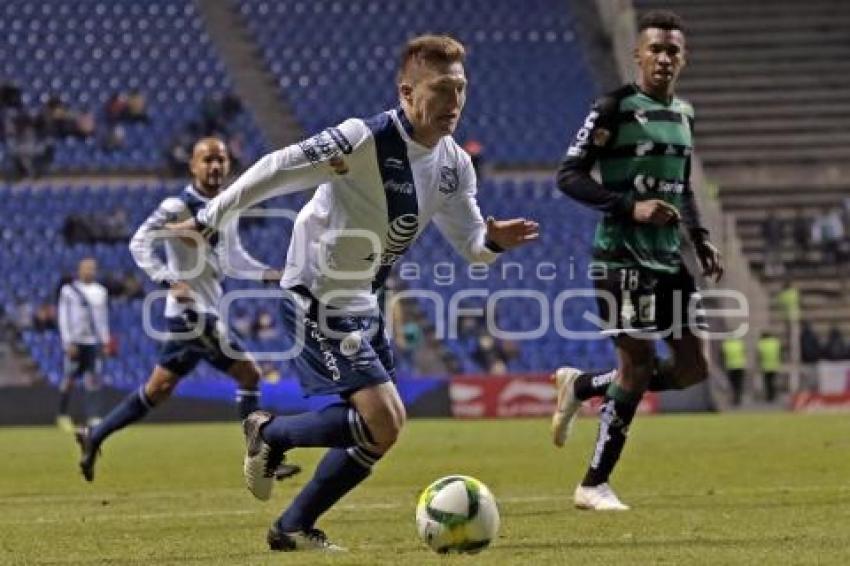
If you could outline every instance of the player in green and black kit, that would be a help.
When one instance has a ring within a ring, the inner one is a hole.
[[[554,375],[558,388],[558,407],[552,421],[555,445],[562,446],[582,400],[603,394],[598,441],[587,474],[574,493],[576,507],[599,510],[626,510],[607,483],[625,443],[627,430],[645,390],[680,389],[706,379],[707,369],[702,342],[692,331],[705,326],[695,281],[682,263],[680,225],[687,230],[706,275],[722,276],[721,258],[700,221],[689,179],[694,115],[691,105],[673,95],[675,83],[685,63],[685,39],[681,20],[670,11],[648,12],[639,22],[639,44],[635,52],[639,80],[598,99],[568,150],[557,177],[558,187],[574,199],[604,213],[594,236],[591,276],[595,283],[600,316],[606,325],[602,332],[615,340],[619,369],[598,375],[567,367],[558,369]],[[663,337],[670,347],[672,358],[663,362],[656,357],[654,340]],[[594,164],[599,166],[601,184],[590,176]]]

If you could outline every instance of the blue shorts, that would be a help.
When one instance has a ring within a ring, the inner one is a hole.
[[[166,318],[169,333],[196,333],[195,337],[190,338],[173,336],[162,343],[157,364],[181,377],[190,373],[202,359],[222,372],[227,372],[238,359],[228,356],[222,348],[222,343],[226,342],[232,350],[239,352],[245,351],[243,346],[230,330],[224,327],[224,334],[216,316],[208,314],[200,319],[188,310],[183,316]],[[203,324],[203,328],[199,328],[198,324]]]
[[[318,302],[311,298],[304,298],[303,303],[310,305],[303,307],[288,297],[283,300],[282,314],[283,330],[286,338],[300,348],[291,362],[298,375],[302,389],[306,396],[336,394],[346,398],[360,389],[394,380],[395,376],[393,356],[382,315],[353,316],[329,307],[325,309],[324,320],[320,320]]]
[[[100,345],[80,344],[75,344],[77,351],[77,357],[72,359],[65,354],[64,367],[64,372],[67,377],[77,378],[87,374],[100,375],[102,368],[102,348]]]

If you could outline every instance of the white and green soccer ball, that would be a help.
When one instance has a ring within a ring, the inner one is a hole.
[[[497,535],[500,524],[500,515],[494,496],[487,486],[475,478],[459,475],[453,475],[438,479],[426,488],[419,497],[416,513],[416,523],[419,536],[433,551],[440,553],[476,553],[486,548]]]

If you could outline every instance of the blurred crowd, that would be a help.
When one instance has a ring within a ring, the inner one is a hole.
[[[816,265],[837,265],[850,264],[850,197],[845,197],[840,207],[825,207],[813,215],[805,210],[799,210],[794,217],[780,217],[771,211],[762,223],[761,229],[765,244],[765,273],[770,276],[781,276],[785,271],[787,266],[782,256],[782,252],[789,240],[794,250],[793,265],[804,268]]]
[[[18,295],[13,312],[4,314],[11,327],[18,331],[31,330],[39,332],[58,330],[57,307],[59,291],[63,285],[72,281],[74,277],[67,275],[62,278],[56,287],[51,300],[38,301],[33,299],[30,293],[22,292]],[[143,283],[135,273],[111,272],[99,280],[107,288],[110,302],[119,302],[144,298],[145,294]]]
[[[137,90],[111,93],[101,109],[95,110],[72,107],[58,92],[43,93],[38,108],[34,110],[27,108],[21,88],[13,82],[0,83],[0,141],[5,147],[3,169],[7,179],[37,178],[48,172],[54,160],[57,141],[72,138],[92,141],[101,149],[107,151],[119,151],[127,146],[127,124],[149,124],[151,120],[145,95]],[[242,101],[234,94],[220,94],[205,98],[198,109],[198,118],[180,127],[171,142],[163,147],[169,171],[177,176],[185,176],[193,143],[202,136],[217,135],[226,140],[232,156],[234,172],[246,166],[243,135],[236,128],[234,121],[243,111]]]

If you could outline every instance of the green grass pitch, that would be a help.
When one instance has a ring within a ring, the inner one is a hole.
[[[613,483],[622,499],[634,507],[629,513],[597,514],[574,510],[569,496],[582,473],[595,437],[595,421],[580,420],[575,436],[562,451],[550,446],[547,421],[539,420],[471,421],[411,421],[395,451],[382,462],[372,477],[319,522],[333,540],[351,549],[342,556],[270,554],[264,543],[265,530],[306,476],[278,485],[271,502],[255,502],[243,486],[241,474],[242,439],[238,424],[136,426],[117,435],[105,446],[95,484],[84,484],[76,469],[77,451],[70,436],[50,428],[9,428],[0,430],[0,564],[405,564],[559,564],[850,564],[850,419],[845,415],[804,416],[770,415],[699,415],[638,418]],[[417,495],[432,479],[452,473],[472,474],[491,486],[500,504],[503,522],[499,539],[479,556],[438,557],[416,539],[413,517]],[[319,451],[295,451],[292,459],[311,470]]]

